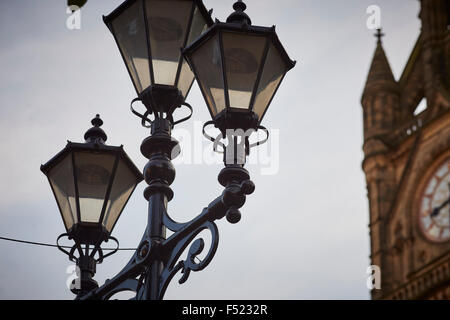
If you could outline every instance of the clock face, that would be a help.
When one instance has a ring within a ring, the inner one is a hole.
[[[419,223],[424,234],[430,241],[443,242],[450,240],[450,159],[448,157],[433,173],[427,182],[420,201],[419,219]]]

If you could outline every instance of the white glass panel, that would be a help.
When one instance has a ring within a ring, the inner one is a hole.
[[[227,32],[223,32],[222,36],[225,60],[226,72],[229,98],[230,102],[230,107],[246,109],[250,108],[250,102],[257,78],[266,44],[266,38],[262,36],[252,36],[244,34],[240,34]]]
[[[98,223],[102,210],[105,199],[107,188],[111,179],[114,162],[116,155],[114,154],[101,154],[82,152],[75,152],[75,165],[76,169],[80,208],[80,216],[82,222],[87,222]]]
[[[186,98],[187,94],[188,94],[194,80],[194,75],[185,59],[183,62],[179,78],[178,84],[178,88],[181,92],[184,98]]]
[[[48,177],[62,215],[66,229],[70,229],[77,220],[77,213],[75,199],[75,194],[74,179],[73,175],[71,154],[68,154],[63,160],[50,170]]]
[[[222,68],[222,62],[218,35],[216,34],[205,43],[195,50],[194,53],[190,56],[196,72],[199,85],[206,99],[209,108],[213,116],[214,116],[225,108],[224,90]]]
[[[103,220],[103,224],[110,233],[113,227],[125,205],[136,185],[137,181],[136,175],[133,173],[123,160],[120,160],[118,166],[112,187],[108,203],[106,208],[105,215]]]
[[[191,29],[186,46],[187,46],[198,38],[207,28],[207,24],[201,13],[197,6],[195,8]]]
[[[154,78],[156,84],[175,85],[176,76],[181,55],[181,48],[183,47],[192,10],[193,1],[163,0],[146,0],[146,6],[147,18],[149,29],[151,54]]]
[[[199,37],[207,28],[207,24],[201,13],[197,6],[195,6],[194,14],[192,20],[191,27],[186,45],[187,46]],[[188,94],[194,80],[194,75],[190,68],[185,59],[184,58],[177,85],[178,89],[182,92],[183,97],[186,98]]]
[[[139,94],[150,85],[150,73],[148,58],[148,53],[142,1],[137,1],[112,21],[112,28],[120,49],[126,61],[127,66],[137,90]]]
[[[257,92],[257,94],[254,105],[253,110],[258,116],[260,120],[264,114],[281,80],[286,72],[287,68],[285,63],[279,53],[277,49],[271,44],[269,48],[268,54],[264,65],[264,69],[261,78]]]

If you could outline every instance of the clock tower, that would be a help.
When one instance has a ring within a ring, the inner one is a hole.
[[[366,178],[370,217],[371,264],[381,267],[381,289],[372,289],[372,299],[450,299],[450,107],[450,5],[448,0],[421,0],[420,18],[422,23],[421,32],[399,80],[394,78],[382,44],[382,33],[378,29],[375,51],[361,100],[363,113],[364,133],[363,151],[365,156],[362,165]]]

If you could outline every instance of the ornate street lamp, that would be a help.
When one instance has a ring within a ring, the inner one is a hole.
[[[115,38],[136,90],[138,98],[147,108],[143,115],[131,108],[133,113],[142,119],[142,125],[151,128],[151,134],[141,144],[141,153],[149,160],[142,173],[148,185],[143,194],[148,202],[148,223],[137,249],[127,265],[115,276],[98,288],[88,274],[85,278],[92,289],[78,292],[79,299],[108,299],[118,292],[133,291],[136,299],[162,299],[169,283],[178,272],[183,273],[178,283],[184,283],[192,271],[202,271],[212,260],[218,247],[218,230],[215,221],[226,217],[230,223],[237,223],[241,217],[240,208],[245,204],[246,196],[254,192],[255,187],[244,165],[249,148],[260,143],[249,144],[248,130],[266,129],[259,124],[286,72],[294,66],[276,36],[274,28],[254,27],[245,13],[245,5],[240,1],[234,4],[234,11],[225,23],[216,22],[213,26],[210,15],[200,0],[127,0],[104,19]],[[175,121],[172,115],[175,109],[183,105],[193,109],[184,102],[194,79],[195,73],[213,120],[206,123],[203,129],[205,135],[224,148],[224,166],[217,179],[224,187],[224,191],[188,223],[175,222],[167,213],[167,203],[175,196],[170,186],[175,178],[175,169],[171,161],[179,154],[179,142],[170,136],[174,125],[191,117]],[[103,239],[114,225],[107,217],[109,198],[101,197],[100,186],[108,185],[105,190],[114,190],[113,176],[119,164],[117,154],[111,170],[105,160],[95,162],[95,169],[85,167],[78,173],[79,160],[74,151],[66,151],[72,155],[61,168],[71,165],[66,171],[73,174],[74,191],[65,185],[60,207],[69,235],[88,245],[97,239],[86,231],[75,233],[77,225],[87,228],[77,180],[82,177],[88,181],[86,192],[91,207],[102,208],[99,214],[89,213],[96,226],[96,236]],[[61,184],[55,180],[72,181],[59,176],[54,167],[68,156],[64,153],[44,168],[55,191]],[[106,150],[102,143],[107,138],[95,122],[86,142],[96,144],[90,151]],[[214,124],[228,140],[227,145],[207,135],[204,130],[208,123]],[[196,258],[205,250],[205,242],[199,234],[206,230],[211,233],[211,243],[202,260]],[[123,189],[129,190],[120,179],[116,179]],[[85,267],[85,272],[93,275],[92,268]],[[184,51],[185,61],[181,53],[181,47],[187,47]],[[187,255],[184,260],[180,257],[187,249]],[[166,233],[167,228],[173,233],[169,237]],[[98,189],[93,197],[94,184]],[[78,245],[68,254],[72,256]],[[78,216],[73,214],[75,206]]]
[[[215,148],[218,143],[226,150],[224,159],[227,164],[243,164],[250,148],[249,137],[253,130],[262,129],[268,133],[260,124],[278,88],[286,73],[295,66],[295,62],[291,60],[277,37],[274,26],[270,28],[251,25],[251,20],[245,12],[246,6],[241,0],[232,5],[235,10],[227,19],[225,23],[218,21],[182,52],[194,72],[213,120],[205,123],[204,130],[207,125],[212,124],[221,131],[221,137],[228,137],[228,148],[216,138],[211,137],[203,131],[206,137],[215,142]],[[242,136],[241,143],[236,143],[238,136]],[[240,128],[240,133],[236,132]]]
[[[148,108],[145,117],[152,113],[158,118],[162,112],[168,113],[168,117],[171,118],[173,111],[182,105],[191,88],[194,79],[194,75],[181,54],[181,49],[194,40],[209,26],[213,23],[211,18],[201,0],[128,0],[103,19],[114,36],[132,80],[140,101]]]
[[[143,180],[142,175],[126,154],[122,146],[118,147],[104,145],[108,137],[100,127],[103,123],[98,114],[92,121],[93,127],[85,133],[85,143],[78,143],[68,142],[67,146],[52,159],[41,167],[41,171],[47,176],[59,208],[67,233],[61,235],[58,240],[65,236],[74,240],[75,244],[69,253],[61,246],[58,247],[69,256],[72,261],[76,261],[82,273],[88,268],[88,278],[82,277],[81,289],[86,290],[96,287],[96,283],[91,278],[95,272],[95,264],[100,262],[114,251],[104,256],[100,246],[102,242],[111,239],[117,242],[115,238],[110,235],[121,213],[137,184]],[[95,253],[99,253],[99,259],[94,259]],[[89,246],[93,246],[93,250],[89,254]],[[74,256],[77,249],[79,256]],[[84,251],[81,245],[85,245]]]
[[[230,15],[224,23],[218,21],[200,37],[182,52],[194,72],[215,125],[222,131],[229,129],[256,129],[261,122],[274,95],[286,73],[295,66],[295,62],[291,60],[277,37],[274,26],[270,28],[251,25],[251,20],[245,12],[246,6],[242,1],[237,1],[233,7],[236,11]]]

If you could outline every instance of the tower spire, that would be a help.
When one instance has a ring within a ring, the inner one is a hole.
[[[375,29],[378,31],[373,35],[377,38],[377,43],[381,43],[381,41],[382,43],[381,38],[386,34],[382,33],[382,29],[381,28],[377,28],[379,29]]]
[[[382,81],[383,82],[390,85],[396,83],[395,79],[390,66],[384,50],[382,45],[382,41],[381,39],[384,35],[379,27],[374,35],[377,39],[376,47],[372,61],[366,83],[365,92],[373,83]]]
[[[361,101],[364,112],[364,139],[366,140],[377,135],[389,132],[396,124],[398,117],[399,90],[398,83],[396,82],[384,50],[381,39],[383,34],[379,28],[375,35],[377,39],[376,46],[367,78]],[[381,150],[369,150],[370,148],[366,146],[365,149],[366,156],[372,152],[378,152]]]

